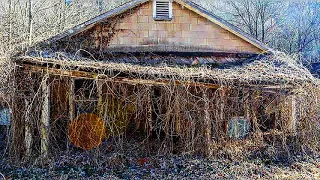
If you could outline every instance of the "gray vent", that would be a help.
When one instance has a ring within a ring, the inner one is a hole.
[[[157,1],[156,4],[156,17],[160,19],[169,19],[169,2]]]
[[[167,0],[155,0],[154,9],[154,18],[157,20],[171,20],[172,18],[172,2],[171,2]]]

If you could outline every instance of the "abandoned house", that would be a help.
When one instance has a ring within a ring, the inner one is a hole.
[[[224,145],[230,142],[259,141],[267,141],[269,134],[284,134],[293,135],[298,131],[300,120],[306,112],[302,106],[305,97],[299,97],[299,90],[312,82],[313,77],[305,68],[289,60],[286,55],[275,51],[232,25],[191,1],[185,0],[133,0],[36,45],[15,57],[14,88],[11,105],[11,151],[22,156],[34,154],[46,154],[73,148],[87,150],[104,147],[113,143],[116,148],[121,148],[123,143],[133,140],[147,146],[147,151],[179,152],[212,154],[219,145]]]

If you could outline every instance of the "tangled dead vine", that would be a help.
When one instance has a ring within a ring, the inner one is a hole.
[[[4,61],[1,67],[1,89],[2,97],[6,103],[4,107],[11,109],[12,113],[10,132],[7,136],[10,140],[6,143],[8,155],[17,158],[41,154],[44,125],[42,123],[44,95],[43,84],[47,84],[50,88],[50,127],[47,132],[50,146],[49,151],[54,155],[58,152],[72,153],[77,150],[68,139],[68,124],[75,118],[84,113],[93,113],[99,115],[106,123],[109,135],[102,145],[93,151],[99,154],[112,151],[122,152],[125,143],[133,143],[138,144],[132,151],[139,149],[143,152],[153,154],[178,153],[193,154],[210,150],[209,154],[220,155],[227,155],[231,157],[242,157],[248,152],[256,152],[262,149],[267,152],[276,154],[285,152],[290,155],[299,152],[309,153],[318,151],[319,133],[319,107],[318,102],[319,92],[318,83],[306,69],[297,64],[290,58],[283,54],[277,54],[235,67],[223,69],[216,69],[205,65],[198,67],[188,67],[168,66],[162,63],[154,66],[146,66],[123,63],[84,59],[77,56],[70,57],[62,53],[45,56],[25,56],[17,58],[18,62]],[[243,117],[250,122],[250,129],[245,138],[232,138],[228,129],[229,121],[235,117]],[[75,74],[75,72],[86,72],[83,74]],[[296,103],[293,110],[291,102]],[[33,67],[42,67],[36,71]],[[292,119],[293,112],[296,117]],[[30,67],[31,62],[34,66]]]

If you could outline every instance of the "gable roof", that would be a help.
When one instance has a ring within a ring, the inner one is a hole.
[[[269,53],[274,52],[274,50],[258,40],[250,36],[233,25],[212,13],[200,6],[188,0],[172,0],[175,2],[185,7],[203,17],[207,19],[239,37],[244,40],[261,50]],[[44,42],[51,43],[61,40],[66,37],[75,35],[93,27],[96,24],[108,18],[110,18],[120,14],[128,10],[143,4],[147,2],[153,0],[133,0],[131,1],[111,10],[104,13],[83,23],[76,26],[70,29],[65,32],[52,37]]]

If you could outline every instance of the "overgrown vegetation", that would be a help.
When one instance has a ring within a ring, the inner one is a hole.
[[[208,7],[221,10],[223,17],[234,19],[233,23],[255,37],[274,47],[289,52],[291,56],[279,53],[251,62],[245,63],[240,67],[217,69],[205,65],[198,67],[178,67],[162,63],[151,66],[114,62],[100,62],[63,53],[41,54],[37,57],[20,54],[19,60],[27,65],[23,67],[13,61],[12,54],[73,26],[115,6],[123,1],[98,1],[92,5],[87,1],[75,0],[69,4],[65,4],[64,0],[51,1],[41,0],[35,1],[11,0],[2,3],[0,14],[0,39],[1,43],[0,96],[3,108],[12,109],[12,120],[5,144],[2,156],[7,165],[0,170],[10,171],[13,167],[6,162],[18,162],[29,167],[33,163],[38,167],[55,167],[54,171],[60,171],[61,166],[54,163],[67,162],[55,159],[63,154],[74,159],[72,155],[78,153],[87,153],[91,162],[79,170],[91,175],[95,172],[104,174],[105,169],[93,170],[91,166],[100,167],[114,167],[120,171],[115,174],[121,174],[121,168],[130,163],[148,167],[148,160],[140,159],[139,163],[133,163],[130,155],[133,151],[142,153],[133,157],[157,157],[170,154],[194,155],[204,154],[230,160],[257,159],[262,158],[272,162],[283,158],[292,159],[296,156],[316,156],[319,152],[319,108],[318,100],[320,93],[317,80],[299,62],[307,57],[315,61],[320,55],[307,53],[316,50],[319,43],[319,20],[317,13],[318,3],[310,3],[298,14],[301,21],[289,27],[287,20],[295,17],[286,12],[301,4],[287,2],[278,10],[279,1],[228,1],[224,6],[207,3]],[[106,122],[107,138],[101,147],[85,152],[70,144],[68,137],[77,138],[76,132],[70,135],[69,123],[81,114],[93,112]],[[240,118],[244,121],[250,121],[250,126],[239,135],[237,130],[231,130],[229,121],[234,118]],[[49,115],[51,119],[50,129],[42,120]],[[115,152],[116,156],[105,161],[105,154]],[[70,165],[67,176],[73,173],[74,165]],[[43,65],[40,68],[29,64]],[[49,156],[40,156],[49,151]],[[47,103],[49,94],[52,101]],[[266,177],[274,177],[267,173]],[[38,169],[41,173],[47,171]]]
[[[49,66],[61,67],[55,70],[48,69],[46,74],[42,69],[26,66],[36,72],[31,73],[18,67],[2,78],[2,87],[11,91],[7,92],[4,97],[9,108],[13,110],[12,137],[8,145],[10,154],[16,158],[42,154],[42,148],[40,140],[44,138],[42,131],[46,128],[42,123],[44,112],[43,107],[45,95],[43,85],[47,84],[52,92],[50,106],[51,122],[49,132],[50,136],[51,152],[58,152],[70,149],[67,125],[73,119],[83,113],[95,113],[104,118],[107,123],[111,144],[114,143],[116,149],[121,152],[123,146],[130,139],[136,136],[142,138],[140,143],[150,153],[164,154],[177,152],[190,154],[216,154],[230,152],[229,157],[245,157],[247,152],[271,146],[275,154],[284,153],[289,156],[295,153],[309,154],[318,152],[318,118],[319,106],[316,100],[319,94],[317,86],[318,82],[309,72],[287,56],[280,54],[238,67],[223,69],[213,69],[209,67],[189,68],[169,67],[162,65],[152,67],[120,63],[98,62],[86,59],[76,59],[58,54],[59,59],[44,59],[40,57],[20,57],[23,61],[38,64],[45,63]],[[233,141],[226,128],[233,117],[243,117],[250,120],[249,139]],[[85,71],[77,76],[88,79],[84,81],[75,80],[67,76],[78,73],[74,69]],[[148,141],[152,136],[158,143],[151,147]],[[28,142],[27,137],[38,141],[31,141],[29,145],[20,142]],[[122,73],[131,75],[129,79],[121,77]],[[124,116],[122,112],[127,109],[131,111]],[[66,75],[61,74],[60,70],[69,71]],[[202,81],[213,82],[217,85],[207,84]],[[10,70],[10,66],[3,66],[4,70]],[[75,107],[71,108],[70,103],[76,103]],[[25,149],[30,149],[34,152],[29,152]],[[116,128],[109,124],[116,124]],[[203,143],[209,146],[204,148]]]
[[[286,171],[297,177],[305,177],[308,172],[318,173],[318,164],[307,157],[317,157],[319,150],[319,106],[317,102],[319,95],[317,80],[313,78],[309,72],[287,56],[280,54],[275,57],[251,63],[240,67],[218,70],[207,67],[181,69],[162,65],[147,72],[143,66],[126,64],[104,63],[82,59],[75,59],[59,54],[60,60],[55,60],[24,56],[25,61],[41,63],[41,61],[54,64],[62,70],[86,69],[97,68],[89,79],[75,81],[74,92],[69,90],[74,79],[66,76],[42,73],[42,70],[37,73],[30,73],[19,68],[10,70],[13,64],[2,65],[3,72],[11,72],[1,78],[6,106],[13,110],[12,134],[7,137],[16,137],[9,140],[2,156],[10,157],[2,160],[5,165],[0,170],[13,178],[66,177],[74,178],[103,176],[123,178],[136,176],[149,177],[161,177],[163,171],[175,177],[187,176],[206,177],[234,177],[234,173],[244,177],[258,177],[252,173],[243,173],[241,163],[250,164],[250,169],[261,173],[259,177],[275,178],[272,172],[277,172],[277,177],[286,177],[275,163],[283,163],[293,167]],[[67,124],[74,118],[87,111],[95,112],[106,119],[108,137],[99,148],[84,152],[69,143]],[[42,108],[39,104],[43,104],[44,99],[43,84],[51,85],[52,96],[51,107],[51,123],[48,132],[50,136],[49,156],[41,157],[43,139]],[[245,139],[233,139],[225,128],[231,118],[240,116],[250,120],[251,127]],[[154,81],[145,83],[141,80],[130,79],[123,83],[115,71],[134,74],[139,74],[139,78],[146,78]],[[201,158],[194,160],[199,167],[196,172],[192,171],[195,162],[190,162],[190,154],[194,155],[208,153],[222,160],[213,160]],[[219,87],[196,85],[204,76],[218,82]],[[292,124],[292,111],[291,106],[292,98],[296,99],[296,126]],[[74,116],[70,117],[68,106],[70,99],[76,103]],[[160,81],[160,77],[154,74],[160,74],[171,77],[167,83]],[[274,87],[267,88],[263,84],[264,79],[274,83]],[[307,164],[295,164],[296,157],[305,160]],[[32,138],[29,151],[27,145],[20,142],[29,142],[24,138]],[[142,173],[144,168],[152,168],[154,173]],[[215,167],[228,166],[228,169],[214,171]],[[128,125],[122,123],[123,119],[119,117],[130,120]],[[268,166],[269,170],[265,171],[262,165]],[[237,168],[237,171],[232,173],[230,168]],[[130,113],[122,114],[130,108]],[[208,133],[212,138],[208,143]],[[213,70],[217,76],[212,78]],[[177,153],[183,156],[171,156]],[[204,176],[199,172],[207,172]],[[294,167],[300,168],[299,173]],[[28,167],[19,169],[18,166]],[[212,129],[207,130],[209,124]],[[18,162],[16,167],[13,162]],[[14,80],[12,74],[16,75]],[[83,166],[78,167],[77,163]]]

